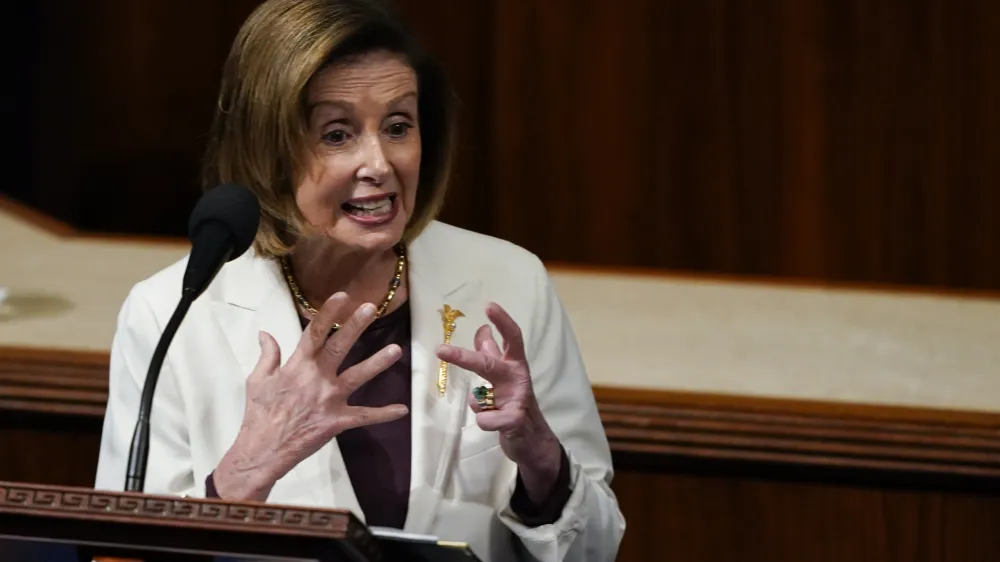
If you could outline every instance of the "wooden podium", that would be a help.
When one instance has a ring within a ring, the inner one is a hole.
[[[0,482],[0,538],[12,545],[10,550],[0,550],[1,560],[22,559],[11,555],[11,551],[60,552],[61,556],[46,554],[32,559],[86,560],[106,558],[149,561],[183,561],[223,559],[252,560],[314,560],[336,562],[365,562],[389,559],[365,525],[348,511],[304,508],[132,493],[108,492],[84,488],[46,486],[26,483]]]

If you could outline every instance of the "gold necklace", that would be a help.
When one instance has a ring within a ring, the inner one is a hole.
[[[397,261],[394,274],[389,283],[389,289],[376,314],[376,318],[381,317],[388,308],[401,283],[406,264],[406,248],[401,242],[395,246],[394,250],[397,256]],[[295,280],[292,270],[290,261],[287,256],[283,256],[280,260],[285,277],[293,296],[301,307],[312,315],[316,315],[318,311],[304,296]],[[339,330],[340,324],[334,322],[332,331]]]

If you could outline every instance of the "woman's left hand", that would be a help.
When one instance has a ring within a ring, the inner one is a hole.
[[[480,327],[475,334],[475,351],[448,345],[438,347],[437,357],[442,360],[478,374],[492,385],[494,396],[494,409],[482,410],[473,396],[469,395],[469,403],[476,413],[477,424],[485,431],[497,431],[503,452],[517,465],[528,496],[533,501],[541,503],[549,493],[557,480],[563,452],[558,439],[545,420],[534,394],[531,377],[520,328],[502,307],[492,302],[486,309],[486,315],[497,328],[503,340],[503,351],[498,345],[488,324]]]

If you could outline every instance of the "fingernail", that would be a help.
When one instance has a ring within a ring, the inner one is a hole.
[[[261,348],[263,348],[265,344],[265,340],[264,336],[263,331],[258,331],[258,341]]]
[[[377,310],[374,304],[370,303],[366,303],[362,305],[362,313],[365,317],[369,317],[374,316]]]

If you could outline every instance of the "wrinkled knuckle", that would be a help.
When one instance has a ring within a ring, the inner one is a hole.
[[[491,356],[487,355],[485,358],[484,367],[484,371],[487,373],[494,373],[497,368],[497,362],[495,358]]]
[[[306,330],[306,335],[311,342],[318,345],[322,345],[325,339],[325,334],[320,333],[320,331],[311,326]]]
[[[325,352],[333,357],[338,358],[343,357],[346,353],[344,346],[340,342],[333,340],[329,340],[324,346]]]

